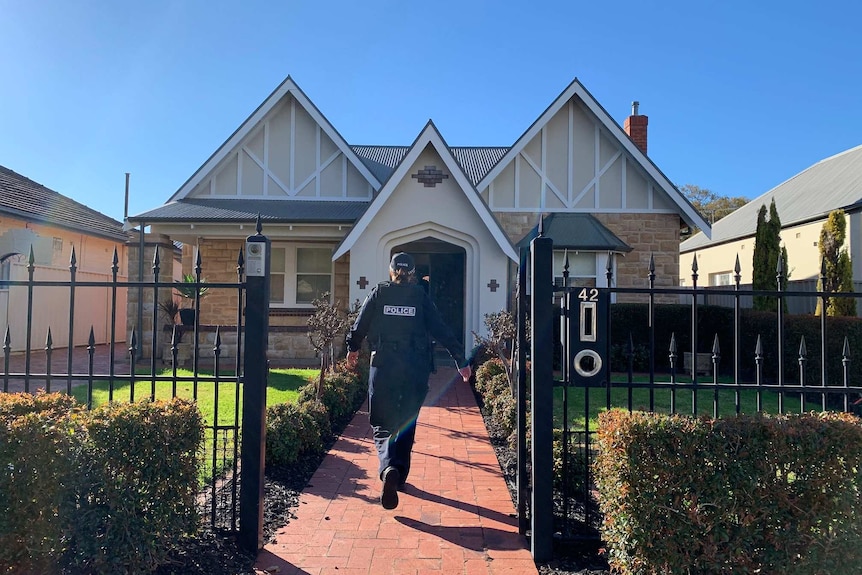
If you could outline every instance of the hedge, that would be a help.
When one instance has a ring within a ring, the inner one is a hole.
[[[341,427],[363,402],[366,394],[367,370],[348,370],[343,361],[325,373],[319,396],[316,384],[311,382],[301,388],[296,402],[269,406],[266,415],[266,462],[272,465],[289,465],[296,462],[301,455],[320,452],[333,429]]]
[[[166,562],[175,540],[198,529],[194,509],[197,490],[197,453],[203,437],[203,422],[195,404],[182,400],[113,404],[89,411],[77,407],[69,395],[41,394],[0,394],[0,571],[7,573],[57,573],[73,564],[81,572],[148,573]]]
[[[853,415],[830,413],[781,416],[743,416],[714,420],[613,410],[600,415],[595,476],[603,518],[602,536],[608,545],[610,565],[621,575],[762,573],[796,575],[862,572],[862,516],[858,512],[862,482],[862,425]]]

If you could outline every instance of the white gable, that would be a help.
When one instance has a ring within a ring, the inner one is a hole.
[[[350,251],[357,240],[377,218],[380,213],[392,215],[390,200],[394,195],[402,196],[406,194],[405,190],[419,189],[429,193],[403,206],[410,212],[393,218],[380,217],[388,226],[405,218],[420,217],[423,222],[437,221],[445,224],[458,219],[458,215],[440,201],[448,196],[457,196],[471,214],[479,217],[491,240],[513,261],[517,261],[517,256],[511,243],[487,207],[481,200],[455,160],[433,124],[429,122],[398,167],[333,254],[333,260]],[[445,183],[434,197],[433,189],[425,188],[416,180],[416,172],[426,166],[418,166],[428,154],[437,159],[445,171]],[[397,204],[402,205],[402,200],[398,200]]]
[[[380,184],[329,123],[292,81],[289,77],[181,188],[169,201],[188,197],[199,198],[213,198],[329,200],[369,200]]]
[[[708,231],[709,226],[685,198],[640,150],[576,79],[569,87],[524,134],[506,155],[476,186],[483,198],[494,212],[542,212],[551,211],[619,213],[655,212],[679,213],[687,223]]]

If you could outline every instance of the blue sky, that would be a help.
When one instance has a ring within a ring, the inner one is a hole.
[[[409,145],[430,117],[451,146],[511,145],[576,76],[620,125],[636,99],[649,119],[649,156],[676,185],[696,184],[722,195],[755,197],[818,161],[862,143],[862,42],[859,38],[862,4],[856,1],[727,0],[559,2],[342,0],[229,1],[0,0],[0,164],[115,218],[123,218],[125,172],[131,172],[130,214],[140,213],[163,204],[289,74],[350,144]]]

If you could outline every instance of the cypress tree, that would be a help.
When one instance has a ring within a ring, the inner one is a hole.
[[[753,290],[776,291],[779,287],[777,278],[778,262],[781,257],[783,273],[781,280],[781,290],[786,289],[789,272],[787,251],[780,244],[781,221],[773,198],[769,210],[769,219],[767,219],[767,211],[766,206],[762,205],[758,213],[753,260]],[[769,295],[756,295],[754,299],[754,309],[766,311],[776,311],[777,297]]]
[[[823,278],[818,280],[818,291],[835,292],[853,292],[852,264],[847,249],[843,245],[846,238],[846,225],[845,212],[839,209],[831,211],[821,230],[818,246],[823,266]],[[856,316],[856,303],[854,298],[846,298],[828,297],[826,313],[830,316]],[[822,300],[818,300],[817,308],[815,314],[819,316],[822,312]]]

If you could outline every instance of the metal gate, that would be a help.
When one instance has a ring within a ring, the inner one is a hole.
[[[777,412],[822,410],[856,411],[862,395],[862,374],[849,370],[850,362],[862,352],[857,319],[847,321],[818,317],[816,335],[786,316],[787,299],[812,297],[811,291],[741,291],[738,262],[735,285],[709,294],[730,297],[732,308],[703,305],[705,290],[698,287],[696,259],[691,269],[692,288],[657,287],[654,260],[644,272],[648,285],[643,288],[614,288],[613,256],[609,254],[605,287],[582,287],[570,285],[567,260],[561,285],[553,284],[553,242],[540,233],[528,249],[522,249],[517,302],[518,344],[518,512],[521,531],[530,535],[533,556],[538,562],[551,559],[554,540],[600,542],[601,516],[596,502],[591,467],[595,453],[595,413],[611,408],[718,416],[757,411]],[[759,321],[757,334],[742,329],[742,298],[756,296],[773,298],[775,311],[745,317],[747,322]],[[861,293],[814,292],[824,310],[829,297],[862,298]],[[526,414],[528,403],[532,411],[528,431]],[[529,358],[531,367],[528,381],[525,367]],[[526,448],[529,430],[531,449]]]
[[[112,281],[78,281],[74,247],[71,258],[69,281],[43,281],[36,277],[32,249],[28,265],[28,279],[23,281],[0,280],[0,288],[27,290],[27,327],[23,353],[14,353],[9,328],[5,331],[1,389],[5,392],[63,392],[74,396],[89,408],[105,402],[127,402],[181,397],[213,403],[213,415],[205,424],[205,438],[199,454],[200,466],[198,512],[208,527],[216,531],[235,533],[245,548],[258,549],[262,539],[263,454],[269,288],[269,240],[262,235],[259,218],[256,235],[248,237],[237,259],[237,282],[202,282],[200,254],[195,264],[195,283],[187,285],[199,292],[194,299],[195,319],[193,326],[173,326],[172,332],[160,333],[158,291],[170,292],[175,285],[171,277],[161,278],[159,251],[155,250],[151,278],[144,281],[118,281],[118,252],[113,255]],[[140,301],[152,301],[152,328],[148,357],[142,357],[141,331],[133,326],[125,343],[112,328],[107,344],[97,344],[91,327],[88,346],[53,349],[51,326],[46,332],[44,349],[35,349],[31,342],[38,334],[32,334],[34,295],[39,289],[68,294],[70,314],[58,328],[73,332],[76,322],[87,320],[76,316],[75,299],[94,287],[113,293],[110,305],[112,327],[119,312],[116,295],[119,289],[136,290]],[[208,346],[200,322],[200,290],[228,290],[238,295],[235,326],[216,327]],[[181,347],[190,353],[188,370],[179,368]],[[222,359],[226,347],[232,351],[227,361]],[[161,360],[156,357],[162,348],[167,350]],[[220,401],[229,407],[220,409]]]

